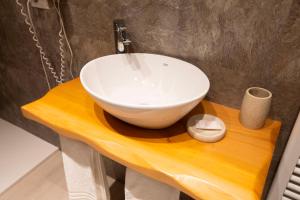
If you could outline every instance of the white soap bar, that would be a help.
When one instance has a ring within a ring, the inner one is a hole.
[[[204,120],[199,120],[196,125],[195,127],[198,129],[211,130],[221,130],[222,128],[221,124],[217,121],[212,119],[202,119]]]

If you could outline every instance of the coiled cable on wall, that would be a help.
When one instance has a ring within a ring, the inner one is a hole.
[[[23,14],[25,23],[26,24],[29,26],[29,32],[33,35],[32,38],[35,42],[36,47],[38,48],[39,48],[39,49],[41,61],[45,75],[48,87],[48,89],[51,89],[50,82],[49,84],[49,79],[44,65],[43,60],[44,60],[43,55],[46,55],[43,53],[43,49],[41,49],[38,47],[40,47],[39,43],[37,39],[36,34],[33,27],[29,21],[29,17],[27,15],[24,11],[24,6],[18,1],[20,0],[16,0],[16,3],[19,7],[20,5],[20,12],[22,16]]]
[[[44,63],[44,61],[46,65],[51,73],[57,84],[60,84],[64,82],[65,68],[65,57],[64,44],[63,40],[65,39],[66,42],[70,53],[70,66],[69,66],[71,77],[74,78],[72,71],[72,65],[73,53],[67,37],[66,34],[63,22],[60,11],[59,4],[59,0],[57,6],[54,1],[55,8],[58,14],[59,18],[60,25],[59,38],[60,61],[61,63],[60,73],[58,76],[57,74],[54,67],[49,60],[49,59],[43,49],[39,41],[35,27],[34,27],[30,9],[30,0],[27,0],[27,15],[24,11],[24,6],[18,1],[20,0],[16,0],[16,4],[20,7],[20,11],[23,16],[24,16],[25,22],[29,27],[29,31],[32,35],[32,38],[35,43],[35,45],[39,50],[42,65],[45,75],[47,83],[49,89],[51,89],[50,83],[49,80]]]
[[[65,41],[68,47],[70,55],[69,69],[72,79],[74,79],[72,67],[73,56],[73,52],[67,37],[64,25],[63,20],[60,9],[60,0],[57,0],[57,5],[55,4],[55,0],[53,0],[53,4],[55,5],[55,8],[59,17],[61,28],[59,34],[60,39],[59,42],[61,44],[60,48],[61,52],[61,54],[64,54],[63,45],[63,39],[65,39]]]
[[[65,65],[65,60],[64,45],[63,39],[62,28],[61,28],[59,32],[59,42],[60,58],[61,66],[59,78],[61,81],[62,82],[64,81]]]

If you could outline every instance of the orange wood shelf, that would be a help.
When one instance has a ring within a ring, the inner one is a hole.
[[[98,107],[81,86],[79,79],[75,79],[53,89],[40,99],[22,107],[23,115],[52,129],[61,135],[86,143],[104,155],[143,174],[173,186],[197,199],[221,200],[230,199],[260,199],[281,123],[277,121],[267,120],[265,127],[258,130],[250,130],[243,127],[237,119],[240,111],[207,101],[202,101],[189,115],[200,113],[207,113],[215,115],[222,119],[228,128],[224,139],[216,143],[203,143],[195,140],[186,133],[186,117],[171,127],[159,130],[148,130],[129,125],[115,118]]]

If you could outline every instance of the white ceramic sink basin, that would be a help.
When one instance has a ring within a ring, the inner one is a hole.
[[[170,126],[184,116],[200,102],[205,96],[209,89],[209,81],[206,75],[199,69],[195,66],[184,61],[170,57],[152,54],[135,53],[133,54],[119,54],[106,56],[95,59],[86,64],[81,71],[80,76],[81,83],[85,89],[104,110],[118,118],[131,124],[146,128],[164,128]]]

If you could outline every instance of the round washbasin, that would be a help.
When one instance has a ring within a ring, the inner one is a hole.
[[[80,73],[80,79],[84,88],[93,98],[99,106],[109,113],[122,120],[131,124],[146,128],[153,128],[155,129],[168,127],[173,124],[185,115],[199,103],[205,96],[209,89],[209,81],[206,75],[200,69],[193,65],[184,61],[175,58],[152,54],[135,53],[131,54],[119,54],[106,56],[95,59],[87,63],[82,69]]]

